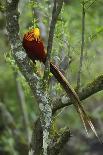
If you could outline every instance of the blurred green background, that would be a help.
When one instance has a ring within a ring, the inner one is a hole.
[[[26,148],[27,144],[25,140],[27,137],[30,141],[32,130],[33,124],[39,116],[39,110],[34,97],[28,85],[23,77],[19,72],[11,53],[9,42],[7,36],[6,28],[5,9],[5,1],[0,0],[0,155],[20,155],[26,154]],[[52,56],[52,60],[58,65],[74,88],[76,85],[77,75],[78,71],[80,54],[81,44],[81,31],[82,27],[81,25],[82,9],[81,0],[65,0],[63,7],[56,26],[53,44]],[[81,79],[81,87],[85,86],[89,82],[90,82],[103,73],[103,7],[103,0],[96,0],[93,4],[93,0],[88,0],[90,1],[86,1],[85,7],[88,8],[86,12],[85,25],[85,41],[84,56],[82,72]],[[63,155],[103,155],[103,149],[96,138],[92,135],[89,139],[86,135],[83,127],[77,113],[74,109],[72,105],[63,109],[56,119],[56,125],[58,129],[66,126],[70,127],[71,132],[72,136],[70,141],[65,147],[61,153]],[[34,26],[39,26],[44,33],[42,34],[45,39],[45,46],[47,46],[47,39],[51,17],[53,1],[47,0],[33,1],[21,0],[19,4],[20,18],[19,17],[20,31],[20,36],[22,41],[23,34],[28,31],[28,29]],[[85,107],[93,120],[100,136],[103,138],[103,99],[103,92],[98,92],[98,93],[85,100],[84,103]],[[51,95],[54,98],[61,96],[62,97],[65,93],[52,76],[50,90],[51,88]],[[42,69],[40,69],[39,73],[43,74]],[[16,141],[16,139],[19,135],[19,140]],[[22,144],[18,148],[18,143]],[[27,124],[28,128],[24,129]],[[36,64],[40,67],[40,63]],[[22,106],[22,102],[24,102],[24,106]],[[21,148],[25,148],[24,150]]]

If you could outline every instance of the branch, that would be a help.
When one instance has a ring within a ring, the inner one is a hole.
[[[3,128],[7,127],[11,129],[14,134],[16,130],[16,125],[14,119],[13,118],[3,103],[0,102],[0,127],[4,126],[3,127]]]
[[[42,153],[41,150],[43,143],[43,133],[40,120],[39,118],[34,125],[32,135],[31,146],[30,147],[32,148],[29,148],[34,150],[33,155],[40,155]]]
[[[42,88],[42,83],[40,77],[38,77],[34,72],[33,74],[33,69],[29,64],[29,60],[26,54],[26,53],[22,47],[22,44],[19,35],[19,28],[18,19],[19,15],[18,8],[18,4],[19,0],[6,0],[6,14],[7,30],[10,43],[14,58],[16,60],[17,64],[28,83],[35,97],[36,98],[39,105],[40,111],[41,109],[41,114],[40,118],[42,127],[44,127],[46,123],[47,119],[48,120],[48,124],[47,124],[46,128],[49,128],[50,127],[52,111],[51,110],[51,106],[49,105],[50,99],[49,100],[48,96]],[[43,137],[46,145],[45,146],[46,148],[48,144],[48,141],[45,140],[49,137],[48,136],[44,136],[46,137]],[[46,113],[47,112],[50,114],[46,115]],[[45,132],[44,134],[46,134]],[[44,146],[44,142],[43,145]]]
[[[18,78],[20,75],[20,73],[19,72],[15,72],[14,74],[16,85],[17,94],[19,102],[19,106],[20,106],[22,121],[24,131],[25,129],[25,134],[27,138],[28,143],[29,141],[30,132],[29,129],[29,121],[28,117],[26,104],[25,99],[24,93],[20,82],[18,79]]]
[[[69,138],[70,140],[70,130],[68,128],[64,128],[66,129],[63,129],[63,131],[59,131],[61,132],[57,134],[59,135],[54,136],[50,145],[48,149],[48,155],[55,155],[59,154],[63,147],[68,141]]]
[[[83,0],[82,5],[82,37],[81,50],[80,60],[79,64],[79,68],[77,78],[77,90],[79,90],[81,83],[81,75],[83,63],[84,47],[84,41],[85,27],[85,10],[84,6],[85,4]]]
[[[101,76],[98,76],[95,80],[90,83],[88,83],[85,87],[80,90],[79,89],[78,95],[81,101],[88,98],[89,97],[94,94],[102,90],[103,90],[103,75],[99,75]],[[61,102],[61,98],[59,98],[59,99],[55,101],[53,108],[53,113],[54,113],[61,108],[64,108],[62,107],[68,106],[72,104],[71,100],[68,98],[69,99],[66,98],[65,104],[62,100]]]
[[[0,131],[4,130],[5,128],[7,131],[8,127],[11,131],[11,133],[15,143],[15,147],[19,154],[21,155],[25,155],[28,151],[28,145],[26,139],[25,141],[25,137],[23,140],[23,136],[22,132],[21,132],[16,128],[16,124],[15,121],[10,113],[4,104],[0,102]]]
[[[52,13],[52,21],[51,19],[50,29],[48,41],[47,52],[47,56],[45,65],[45,69],[44,73],[43,82],[44,88],[43,86],[45,93],[45,95],[48,99],[48,101],[44,103],[45,104],[41,106],[45,106],[41,109],[42,113],[41,122],[42,123],[43,131],[43,155],[47,155],[47,150],[49,142],[49,134],[51,125],[52,117],[51,119],[52,115],[52,112],[51,103],[49,99],[48,91],[49,89],[48,90],[49,86],[49,79],[50,63],[50,58],[52,47],[54,32],[56,23],[60,12],[62,7],[63,1],[64,0],[54,0],[54,5]]]
[[[48,77],[50,68],[50,59],[52,48],[54,34],[55,28],[56,22],[57,24],[58,17],[60,13],[63,3],[63,0],[54,0],[54,5],[52,13],[52,18],[50,26],[49,36],[48,40],[47,53],[47,57],[45,65],[45,68],[44,79],[48,81]]]

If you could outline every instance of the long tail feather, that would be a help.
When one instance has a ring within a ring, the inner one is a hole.
[[[83,105],[82,107],[81,103],[77,110],[80,115],[82,121],[87,134],[88,135],[89,135],[88,132],[88,127],[89,125],[91,129],[100,142],[101,144],[102,142],[99,137],[95,128],[91,120],[84,110]]]
[[[91,129],[100,142],[102,143],[99,137],[93,124],[91,120],[87,114],[86,113],[86,112],[81,104],[81,102],[77,94],[73,88],[71,86],[64,76],[56,66],[51,62],[50,63],[50,70],[51,72],[62,86],[65,90],[66,91],[68,96],[71,98],[76,109],[79,114],[82,121],[87,134],[88,136],[88,127],[89,125]]]
[[[89,135],[88,132],[87,126],[85,121],[84,120],[84,116],[81,110],[82,109],[78,107],[78,113],[80,113],[80,117],[83,123],[83,125],[87,134],[88,135]]]

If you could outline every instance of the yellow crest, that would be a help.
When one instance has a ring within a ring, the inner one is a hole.
[[[34,28],[33,31],[34,37],[36,40],[40,39],[40,32],[39,28]]]

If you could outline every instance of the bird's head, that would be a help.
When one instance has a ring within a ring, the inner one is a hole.
[[[38,40],[40,39],[40,29],[38,28],[34,28],[33,30],[33,34],[35,39]]]
[[[34,28],[32,29],[24,35],[24,39],[28,40],[29,41],[34,41],[32,40],[40,41],[40,29],[38,28]]]

